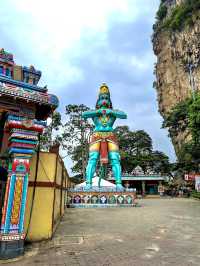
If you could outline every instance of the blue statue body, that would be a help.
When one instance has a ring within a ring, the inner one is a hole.
[[[87,111],[83,113],[82,117],[85,119],[91,118],[93,120],[95,127],[94,131],[92,135],[89,150],[89,159],[88,164],[86,170],[86,182],[88,190],[92,187],[92,179],[94,175],[96,168],[98,160],[100,159],[101,166],[106,166],[110,162],[115,179],[117,188],[119,190],[123,189],[122,185],[121,176],[121,170],[119,150],[117,139],[113,131],[113,127],[114,123],[117,118],[126,119],[127,115],[122,111],[112,109],[112,103],[110,97],[109,87],[105,84],[101,85],[99,95],[96,105],[96,109]]]

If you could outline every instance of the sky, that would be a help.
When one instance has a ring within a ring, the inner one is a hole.
[[[21,65],[34,65],[38,69],[42,71],[41,86],[47,85],[50,93],[56,94],[60,100],[59,111],[64,114],[66,104],[85,104],[93,109],[96,102],[99,86],[105,81],[109,87],[114,108],[125,111],[128,115],[128,120],[116,121],[116,126],[126,124],[133,130],[144,130],[152,137],[154,149],[163,151],[170,157],[171,161],[175,161],[175,155],[167,130],[161,129],[162,119],[158,111],[158,106],[156,98],[156,93],[152,86],[155,77],[153,72],[156,59],[153,53],[151,41],[152,27],[160,0],[59,0],[55,1],[39,0],[8,0],[1,2],[0,13],[0,34],[1,38],[0,47],[14,54],[15,62]]]

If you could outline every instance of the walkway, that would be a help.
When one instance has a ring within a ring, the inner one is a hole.
[[[148,265],[154,266],[159,265],[176,265],[180,266],[185,265],[200,265],[200,201],[188,199],[150,199],[146,200],[139,200],[143,207],[134,208],[90,209],[67,209],[65,216],[56,233],[52,241],[46,241],[39,244],[34,244],[27,252],[24,258],[16,262],[12,262],[12,266],[26,266],[24,265],[47,266],[64,265],[71,266],[75,265],[88,266],[104,266],[117,265],[128,266],[135,265],[139,266]]]

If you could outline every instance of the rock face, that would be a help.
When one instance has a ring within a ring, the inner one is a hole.
[[[200,12],[196,10],[195,14],[192,14],[193,26],[185,26],[179,31],[172,31],[167,29],[157,30],[154,25],[154,34],[152,39],[154,52],[157,57],[157,62],[155,68],[156,80],[154,86],[157,91],[157,98],[160,112],[164,119],[168,114],[173,106],[191,96],[193,90],[200,90]],[[167,15],[166,19],[170,17],[171,13],[176,6],[182,4],[183,0],[167,0],[163,1],[167,8]],[[181,145],[188,137],[188,131],[180,134],[172,139],[176,152]]]

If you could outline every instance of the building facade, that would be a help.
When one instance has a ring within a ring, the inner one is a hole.
[[[36,70],[33,66],[27,67],[23,67],[15,64],[14,59],[12,54],[7,52],[3,49],[0,49],[0,169],[1,173],[0,180],[0,258],[11,258],[23,254],[24,236],[24,221],[28,183],[29,177],[30,160],[37,148],[40,137],[46,124],[45,120],[48,118],[58,105],[58,98],[54,95],[48,94],[47,88],[38,86],[38,82],[41,76],[41,71]]]
[[[150,171],[146,173],[144,173],[141,167],[137,166],[132,172],[131,174],[126,173],[122,173],[122,183],[125,188],[129,188],[135,189],[136,193],[142,195],[149,195],[147,194],[154,195],[159,194],[162,190],[164,182],[168,181],[168,177],[163,175],[154,173]],[[108,178],[109,181],[114,182],[114,178],[110,175]]]

